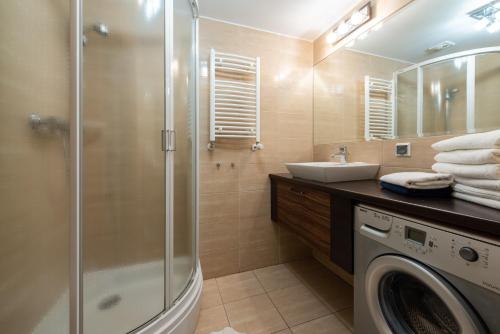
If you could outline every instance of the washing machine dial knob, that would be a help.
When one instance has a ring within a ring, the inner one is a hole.
[[[459,251],[459,255],[465,260],[469,262],[475,262],[477,261],[479,257],[478,254],[473,248],[469,247],[462,247]]]

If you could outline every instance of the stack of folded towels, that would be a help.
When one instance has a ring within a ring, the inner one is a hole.
[[[455,181],[452,196],[457,198],[498,209],[500,209],[500,130],[496,130],[488,132],[466,135],[445,140],[433,144],[432,147],[439,152],[435,157],[436,162],[432,167],[434,172],[453,174]]]
[[[380,178],[382,188],[401,194],[416,197],[449,197],[452,191],[451,186],[453,182],[453,178],[450,174],[417,172],[399,172],[385,175]]]

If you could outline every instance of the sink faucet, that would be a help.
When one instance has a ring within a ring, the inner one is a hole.
[[[339,151],[331,155],[331,158],[338,158],[340,159],[340,163],[344,163],[343,164],[347,163],[348,154],[346,145],[343,145],[339,147]]]

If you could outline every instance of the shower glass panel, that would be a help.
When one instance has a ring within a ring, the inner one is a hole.
[[[500,128],[500,114],[498,107],[500,104],[500,96],[498,89],[500,86],[500,53],[492,53],[476,56],[475,83],[475,127],[476,131],[485,131]]]
[[[0,217],[0,333],[25,334],[67,334],[69,330],[69,309],[70,201],[70,184],[69,137],[68,122],[70,114],[69,97],[70,48],[69,41],[69,2],[65,0],[1,0],[0,5]]]
[[[165,155],[161,148],[160,136],[164,121],[164,1],[110,0],[83,0],[83,30],[84,34],[83,63],[83,176],[82,212],[83,282],[83,332],[87,334],[126,333],[142,325],[165,309]]]
[[[409,71],[401,73],[397,75],[397,126],[396,128],[397,136],[402,137],[415,137],[417,134],[417,81],[418,73],[417,68]]]
[[[174,188],[173,211],[174,216],[173,233],[173,257],[172,296],[174,300],[179,297],[188,284],[195,267],[195,216],[193,210],[194,206],[195,162],[194,153],[195,99],[195,52],[194,45],[195,28],[191,6],[187,0],[173,0],[174,9],[173,16],[173,54],[172,69],[173,91],[173,121],[176,132],[176,150],[174,154],[174,167],[173,184]]]
[[[467,68],[467,63],[466,58],[457,58],[450,60],[441,62],[423,67],[423,125],[422,129],[424,135],[433,135],[466,132],[467,106],[467,94],[466,90]]]

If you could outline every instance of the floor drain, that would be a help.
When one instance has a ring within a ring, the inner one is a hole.
[[[115,306],[121,301],[121,297],[118,295],[112,295],[105,298],[101,301],[99,302],[98,307],[99,310],[106,310],[111,308]]]

